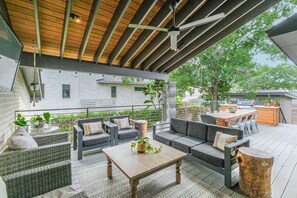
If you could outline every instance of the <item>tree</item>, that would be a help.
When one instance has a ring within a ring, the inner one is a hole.
[[[159,109],[161,108],[161,104],[163,100],[164,87],[165,83],[164,81],[156,79],[157,80],[152,80],[151,82],[146,85],[144,90],[143,93],[145,96],[149,96],[149,99],[145,100],[144,103],[147,104],[151,103],[155,109],[159,108]],[[157,105],[155,104],[155,100],[157,100]]]
[[[263,53],[271,55],[272,59],[284,59],[285,57],[280,51],[267,37],[266,30],[271,28],[275,21],[276,21],[291,14],[294,9],[293,3],[297,4],[296,0],[287,0],[287,1],[280,3],[268,11],[265,12],[250,22],[229,35],[202,53],[199,54],[176,70],[171,73],[170,80],[177,82],[178,95],[182,95],[184,91],[191,91],[196,87],[203,94],[202,97],[208,101],[212,101],[211,110],[218,109],[218,101],[224,97],[223,94],[227,92],[233,87],[238,87],[239,83],[248,81],[255,73],[256,64],[253,60],[254,56],[259,53]]]

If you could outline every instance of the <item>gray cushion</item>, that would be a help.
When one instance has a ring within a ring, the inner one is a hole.
[[[128,117],[129,123],[130,121],[130,117],[127,115],[122,115],[118,116],[111,116],[110,118],[110,122],[114,123],[114,119],[120,119]]]
[[[216,132],[219,131],[230,135],[237,136],[238,138],[238,140],[243,138],[243,131],[241,129],[233,128],[224,127],[215,125],[208,125],[207,140],[207,142],[211,142],[213,143],[215,138]]]
[[[135,128],[131,128],[129,129],[122,129],[118,131],[118,139],[122,140],[136,138],[134,137],[138,136],[138,130],[134,129]]]
[[[211,143],[203,143],[191,148],[192,155],[198,158],[215,166],[224,168],[224,152],[214,147],[213,147]],[[236,162],[236,158],[234,158],[231,160],[231,164],[235,164]]]
[[[178,138],[183,137],[184,137],[184,135],[179,133],[176,133],[172,131],[169,131],[165,132],[160,132],[155,135],[155,140],[156,140],[165,144],[170,145],[171,145],[171,141]]]
[[[182,137],[174,140],[172,140],[172,146],[177,149],[187,153],[191,153],[191,147],[193,147],[200,144],[204,142],[204,141],[194,138],[187,136],[186,137]]]
[[[171,118],[170,123],[171,132],[172,131],[176,131],[174,132],[180,133],[186,135],[187,135],[187,131],[188,121],[174,118]]]
[[[188,135],[195,138],[202,139],[200,140],[206,141],[207,139],[207,131],[208,127],[207,124],[202,123],[198,122],[190,121],[188,123]]]
[[[110,142],[110,135],[106,133],[102,133],[102,134],[91,135],[87,136],[83,136],[83,145],[84,147],[89,146],[95,145],[103,143]]]

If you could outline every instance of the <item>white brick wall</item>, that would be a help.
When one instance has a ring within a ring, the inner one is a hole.
[[[0,151],[3,145],[3,140],[5,141],[4,142],[8,139],[13,132],[15,128],[14,122],[15,118],[15,110],[28,109],[29,109],[30,105],[30,97],[28,93],[27,89],[25,85],[23,76],[20,70],[19,69],[12,93],[1,93],[0,91]]]

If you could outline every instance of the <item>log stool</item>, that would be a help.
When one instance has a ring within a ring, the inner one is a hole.
[[[136,121],[143,123],[141,124],[142,126],[142,137],[146,137],[147,131],[147,120],[138,120]],[[138,126],[136,126],[136,129],[138,129]]]
[[[239,166],[240,175],[239,184],[240,189],[247,195],[250,197],[271,197],[271,171],[273,163],[274,157],[270,154],[264,151],[259,150],[254,148],[240,147],[237,156],[237,162]]]

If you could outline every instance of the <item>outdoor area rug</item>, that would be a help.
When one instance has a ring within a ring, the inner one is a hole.
[[[175,182],[175,166],[171,166],[147,177],[140,180],[138,187],[138,197],[141,198],[188,198],[192,197],[207,198],[225,198],[229,197],[216,189],[196,178],[181,170],[181,184],[177,185]],[[106,176],[106,162],[101,162],[99,163],[91,163],[77,168],[78,179],[80,183],[81,190],[86,191],[87,195],[92,198],[104,197],[109,198],[113,197],[126,198],[130,197],[130,186],[127,178],[117,167],[113,165],[113,178],[109,180]]]

